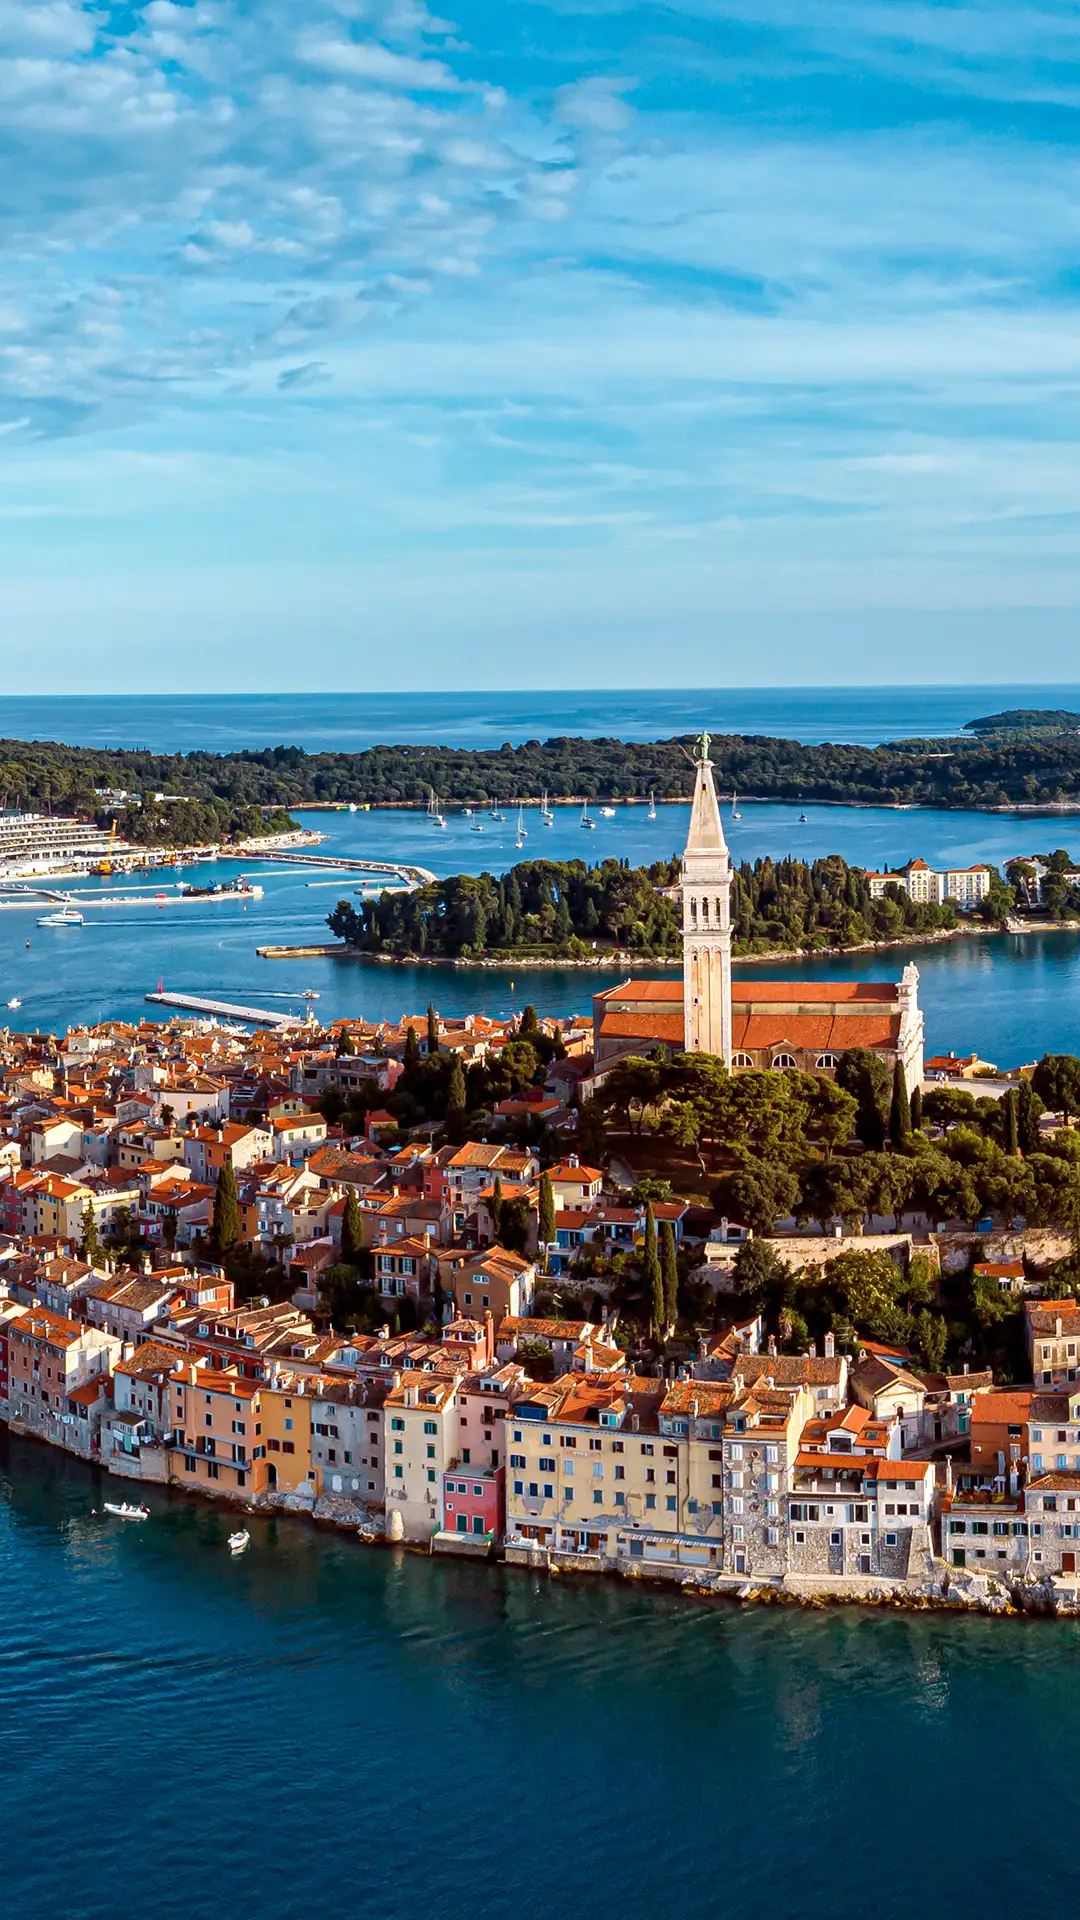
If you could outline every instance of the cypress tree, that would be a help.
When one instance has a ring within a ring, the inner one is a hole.
[[[464,1138],[466,1109],[466,1087],[464,1074],[460,1059],[455,1057],[448,1085],[445,1117],[447,1134],[452,1142],[458,1143]]]
[[[427,1050],[429,1057],[434,1057],[439,1052],[439,1034],[438,1019],[433,1006],[430,1002],[427,1009]]]
[[[921,1084],[917,1082],[912,1091],[910,1103],[910,1115],[912,1131],[920,1131],[923,1123],[923,1101]]]
[[[664,1221],[661,1230],[661,1261],[663,1277],[665,1325],[673,1329],[677,1320],[677,1310],[678,1275],[674,1232],[670,1221]]]
[[[539,1023],[535,1007],[530,1003],[523,1009],[518,1028],[518,1035],[522,1038],[534,1038],[539,1032]]]
[[[235,1245],[240,1233],[239,1199],[235,1174],[231,1160],[226,1160],[219,1178],[214,1198],[212,1224],[212,1243],[219,1253],[226,1253]]]
[[[337,1057],[351,1057],[356,1055],[356,1047],[351,1035],[347,1029],[343,1028],[339,1034],[336,1050]]]
[[[545,1170],[541,1176],[539,1188],[538,1227],[538,1236],[543,1249],[554,1242],[556,1237],[556,1216],[553,1189],[549,1173]]]
[[[647,1206],[646,1217],[643,1274],[650,1305],[651,1324],[658,1337],[663,1334],[665,1305],[663,1277],[658,1252],[656,1223],[653,1206],[650,1201]]]
[[[503,1224],[503,1188],[501,1178],[496,1174],[493,1188],[493,1192],[490,1210],[494,1237],[497,1243],[501,1239]]]
[[[419,1065],[421,1056],[418,1038],[415,1028],[410,1024],[407,1030],[404,1053],[404,1066],[407,1071],[415,1069]]]
[[[1004,1145],[1006,1153],[1012,1157],[1017,1157],[1019,1145],[1017,1103],[1015,1091],[1011,1088],[1004,1098]]]
[[[893,1148],[899,1148],[909,1139],[911,1130],[910,1106],[902,1063],[898,1059],[894,1065],[889,1121],[889,1137]]]
[[[1026,1077],[1022,1077],[1015,1088],[1016,1100],[1018,1141],[1022,1154],[1027,1155],[1040,1150],[1040,1137],[1031,1083]]]
[[[346,1205],[342,1223],[341,1252],[343,1261],[353,1262],[364,1249],[362,1214],[356,1189],[350,1185],[347,1192]]]
[[[93,1266],[98,1266],[104,1258],[104,1252],[98,1230],[97,1221],[92,1207],[88,1201],[82,1214],[82,1237],[80,1247],[81,1258]]]

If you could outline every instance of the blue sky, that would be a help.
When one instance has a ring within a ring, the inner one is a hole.
[[[673,0],[654,6],[568,0],[470,0],[439,15],[407,0],[0,1],[0,668],[7,691],[835,683],[1075,678],[1080,526],[1080,11],[1057,0],[917,5],[903,0]]]

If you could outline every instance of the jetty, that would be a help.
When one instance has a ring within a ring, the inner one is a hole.
[[[212,1017],[219,1017],[257,1026],[277,1028],[303,1024],[295,1014],[278,1011],[247,1007],[196,995],[159,991],[145,994],[145,999],[148,1003],[181,1009]]]
[[[345,876],[355,873],[385,876],[398,879],[411,889],[437,882],[438,875],[418,865],[353,858],[341,858],[283,850],[260,851],[259,858],[291,865],[302,865],[328,873],[340,874]]]

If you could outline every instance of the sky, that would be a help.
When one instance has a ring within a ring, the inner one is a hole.
[[[0,0],[0,687],[9,692],[872,684],[1074,680],[1080,596],[1080,14],[1072,0],[675,0],[648,6],[605,0],[465,0],[439,15],[410,0]]]

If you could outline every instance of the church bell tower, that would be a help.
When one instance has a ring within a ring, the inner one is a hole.
[[[684,1044],[686,1051],[705,1051],[721,1057],[730,1068],[732,1047],[730,894],[731,864],[722,826],[709,755],[710,738],[705,732],[698,743],[689,831],[682,863]]]

